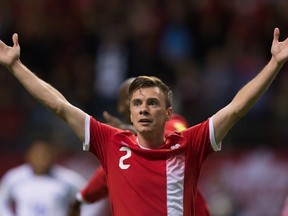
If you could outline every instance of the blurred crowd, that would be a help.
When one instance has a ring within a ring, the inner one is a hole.
[[[274,27],[279,27],[283,38],[288,35],[287,27],[288,19],[287,11],[288,5],[287,0],[176,0],[113,0],[109,1],[99,0],[42,0],[36,1],[0,0],[0,38],[9,44],[13,33],[18,32],[22,51],[22,60],[31,70],[54,86],[70,101],[101,120],[103,111],[107,110],[116,115],[115,105],[118,97],[117,92],[120,83],[128,77],[142,75],[156,75],[169,84],[174,91],[174,111],[184,115],[192,125],[204,120],[228,103],[243,84],[261,70],[270,57],[270,49]],[[56,139],[64,140],[72,147],[80,148],[78,141],[68,128],[31,98],[12,77],[0,67],[0,149],[9,151],[21,149],[33,134],[48,131],[55,135]],[[282,148],[286,148],[285,141],[288,135],[288,90],[287,85],[288,79],[287,68],[284,68],[272,87],[256,106],[231,132],[225,142],[232,148],[244,148],[259,145],[265,145]]]
[[[209,160],[204,167],[200,181],[200,188],[205,196],[212,216],[287,216],[288,204],[288,189],[287,185],[288,179],[288,175],[287,171],[288,165],[287,154],[283,152],[277,152],[261,147],[252,150],[232,153],[222,152]]]

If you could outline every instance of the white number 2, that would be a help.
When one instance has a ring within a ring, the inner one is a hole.
[[[130,157],[131,157],[131,149],[127,147],[124,147],[124,146],[120,148],[120,151],[126,151],[126,155],[122,156],[119,161],[119,167],[122,169],[128,169],[130,166],[130,164],[124,164],[123,162]]]

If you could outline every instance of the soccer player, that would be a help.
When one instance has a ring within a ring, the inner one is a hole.
[[[81,203],[94,203],[108,196],[108,191],[105,173],[101,166],[94,174],[87,184],[77,195],[77,197],[70,209],[70,216],[77,216],[79,215]],[[123,117],[123,121],[105,112],[104,117],[109,125],[119,128],[124,129],[130,130],[135,134],[135,130],[132,125],[131,127],[128,95],[128,90],[130,85],[135,78],[129,78],[123,82],[119,89],[119,97],[117,110]],[[165,129],[165,136],[167,136],[174,131],[179,132],[188,128],[188,123],[184,117],[178,114],[172,114],[171,118],[166,122]],[[203,216],[209,216],[209,212],[206,203],[202,194],[198,191],[196,196],[195,205],[195,214]],[[110,212],[107,212],[107,215],[110,215]]]
[[[3,176],[0,186],[0,215],[5,216],[13,216],[11,215],[24,216],[40,215],[47,216],[66,216],[67,214],[68,208],[79,189],[86,184],[86,180],[76,172],[56,164],[54,160],[54,149],[49,141],[40,139],[33,141],[27,152],[26,157],[27,163],[11,169]]]
[[[266,91],[288,58],[288,39],[279,42],[280,29],[275,28],[271,49],[271,58],[266,66],[250,81],[239,91],[229,104],[204,121],[179,133],[173,133],[164,138],[165,122],[170,119],[173,113],[172,104],[172,92],[161,80],[155,77],[140,76],[133,81],[129,88],[130,117],[137,134],[137,136],[130,132],[109,126],[98,121],[70,103],[54,88],[38,77],[20,62],[20,47],[17,34],[13,34],[13,46],[7,46],[4,42],[0,41],[0,63],[6,67],[32,96],[66,122],[83,143],[84,150],[89,151],[95,155],[100,161],[106,174],[106,179],[109,189],[109,198],[111,202],[112,214],[117,216],[138,215],[174,215],[191,215],[191,209],[195,209],[195,200],[197,192],[197,184],[202,164],[211,153],[221,149],[221,142],[233,125],[237,123],[254,105]]]

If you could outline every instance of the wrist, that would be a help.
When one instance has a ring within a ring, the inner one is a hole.
[[[17,60],[12,63],[12,64],[7,66],[8,70],[12,72],[13,73],[19,68],[23,66],[22,61],[21,63],[20,59]]]
[[[284,63],[285,62],[279,62],[272,54],[272,56],[269,63],[272,67],[278,69],[282,67]]]

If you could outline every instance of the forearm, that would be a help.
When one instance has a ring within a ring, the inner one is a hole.
[[[42,80],[41,80],[53,94],[59,98],[66,102],[68,102],[66,98],[56,89],[48,83],[47,83]]]

